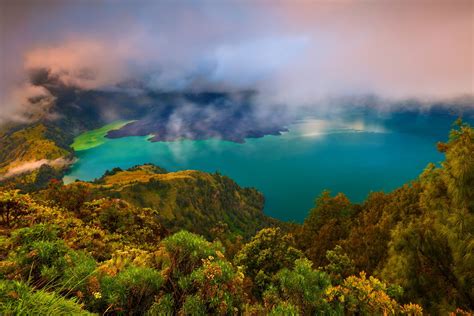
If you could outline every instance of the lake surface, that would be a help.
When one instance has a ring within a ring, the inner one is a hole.
[[[415,113],[399,113],[385,117],[357,115],[344,119],[324,118],[306,118],[288,126],[290,131],[280,136],[267,136],[256,139],[249,139],[242,144],[219,140],[162,142],[149,142],[147,137],[128,137],[117,139],[105,139],[96,146],[77,152],[78,161],[72,167],[64,181],[70,182],[76,179],[89,180],[100,177],[106,170],[116,167],[128,168],[138,164],[153,163],[170,171],[194,169],[210,172],[217,171],[232,178],[241,186],[255,187],[263,193],[266,199],[265,214],[284,220],[303,221],[317,196],[326,188],[334,193],[343,192],[354,202],[362,202],[370,191],[389,191],[417,177],[429,162],[439,162],[444,158],[436,149],[436,141],[445,141],[455,117],[446,113],[419,114]]]

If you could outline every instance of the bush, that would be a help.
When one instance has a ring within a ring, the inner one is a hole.
[[[276,276],[282,293],[283,298],[298,308],[303,315],[310,315],[327,310],[328,310],[329,306],[327,302],[324,298],[325,291],[330,287],[331,281],[328,275],[321,271],[312,269],[312,263],[306,259],[299,259],[295,261],[295,266],[292,270],[286,269],[281,270]]]
[[[185,315],[202,316],[207,315],[206,311],[206,307],[203,302],[199,297],[194,295],[195,296],[187,296],[185,300],[182,309]]]
[[[292,236],[283,234],[279,228],[266,228],[257,233],[257,235],[253,237],[249,243],[245,244],[235,257],[235,264],[243,267],[245,275],[255,282],[254,293],[258,298],[272,282],[273,277],[280,269],[293,267],[295,260],[303,257],[303,253],[294,247],[294,242]]]
[[[95,293],[96,297],[104,299],[109,305],[109,311],[124,312],[135,315],[143,315],[152,305],[156,295],[158,295],[160,289],[163,283],[163,279],[158,271],[151,268],[143,267],[129,266],[115,276],[105,276],[100,282],[100,292]]]
[[[25,279],[30,279],[34,282],[38,282],[41,285],[57,280],[62,274],[67,264],[65,256],[69,249],[65,244],[63,240],[57,238],[57,232],[54,226],[40,224],[31,227],[20,229],[14,232],[12,237],[14,245],[17,245],[18,249],[13,259],[16,264],[20,274]]]
[[[272,316],[293,316],[300,315],[297,308],[294,306],[288,303],[282,302],[271,309],[270,313],[267,315]]]
[[[218,257],[217,253],[223,253],[223,249],[222,246],[216,243],[211,243],[207,241],[202,237],[186,231],[181,231],[171,236],[168,237],[162,241],[162,243],[168,255],[169,263],[170,276],[174,278],[178,278],[182,276],[190,274],[195,269],[202,265],[202,260],[211,256]]]
[[[147,311],[146,315],[150,316],[161,315],[173,315],[174,313],[174,302],[173,298],[171,294],[165,294],[156,302],[152,304],[151,308]]]
[[[55,293],[52,293],[41,290],[35,291],[24,283],[12,281],[0,280],[0,314],[5,315],[89,315],[93,315],[81,308],[83,307],[74,300],[64,298]]]

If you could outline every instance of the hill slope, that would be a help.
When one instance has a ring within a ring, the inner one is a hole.
[[[138,207],[157,210],[165,227],[172,231],[184,229],[210,237],[213,228],[217,225],[224,225],[230,235],[252,236],[261,228],[277,223],[277,221],[268,217],[263,214],[264,198],[262,194],[253,188],[242,188],[229,178],[217,173],[213,174],[192,170],[173,172],[166,172],[164,169],[148,164],[131,168],[127,170],[116,169],[106,172],[103,177],[93,182],[82,182],[78,181],[65,187],[66,191],[76,187],[87,188],[91,196],[120,198]]]

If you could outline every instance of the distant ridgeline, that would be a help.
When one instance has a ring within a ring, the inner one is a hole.
[[[446,143],[439,143],[438,148],[446,157],[440,165],[429,164],[417,179],[389,193],[373,191],[363,203],[354,204],[343,194],[321,193],[302,225],[283,223],[266,217],[262,212],[263,196],[254,189],[241,188],[228,177],[196,171],[167,172],[157,166],[143,165],[124,170],[114,168],[93,182],[76,182],[65,186],[61,181],[52,181],[39,190],[28,186],[29,194],[13,189],[15,176],[0,191],[0,314],[16,315],[289,315],[472,315],[474,308],[474,128],[458,120]],[[54,159],[72,154],[62,138],[50,133],[54,127],[37,124],[2,133],[2,143],[14,155]],[[15,161],[15,157],[3,153],[3,160]]]

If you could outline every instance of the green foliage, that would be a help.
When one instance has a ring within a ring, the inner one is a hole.
[[[67,264],[62,273],[59,280],[58,284],[62,289],[66,289],[70,292],[75,292],[79,291],[85,293],[87,289],[87,282],[89,278],[97,274],[97,264],[95,260],[89,255],[81,251],[68,251],[65,257]]]
[[[198,296],[192,295],[186,297],[183,306],[182,310],[185,315],[202,316],[206,315],[206,307],[204,303]]]
[[[167,277],[165,287],[173,291],[174,310],[181,310],[188,314],[194,314],[198,307],[203,312],[214,314],[228,314],[240,309],[244,299],[243,288],[243,275],[229,262],[225,259],[222,246],[217,243],[210,243],[201,237],[185,231],[181,231],[163,240],[164,254],[161,267]],[[168,303],[170,299],[166,299],[158,304]]]
[[[0,191],[0,223],[5,226],[9,227],[17,225],[19,220],[30,213],[30,209],[29,207],[32,202],[28,196],[20,195],[18,190],[10,190],[6,191]]]
[[[458,128],[452,131],[448,143],[438,145],[447,158],[439,169],[431,164],[420,177],[422,191],[419,200],[420,207],[423,211],[422,215],[392,230],[388,261],[383,270],[383,274],[387,279],[404,287],[406,291],[405,297],[421,303],[431,312],[435,313],[452,311],[457,307],[469,309],[474,308],[474,244],[473,240],[474,232],[474,129],[460,122]]]
[[[46,286],[50,288],[56,288],[65,291],[70,291],[83,289],[86,278],[93,274],[96,268],[96,262],[88,255],[82,252],[74,251],[67,247],[63,240],[58,238],[58,231],[56,227],[45,224],[40,224],[27,228],[19,229],[13,232],[11,246],[14,250],[11,254],[9,260],[11,264],[4,267],[3,272],[12,276],[26,280],[38,287]]]
[[[328,250],[326,253],[326,257],[329,263],[324,267],[324,271],[325,271],[330,275],[332,280],[336,283],[340,283],[343,279],[355,273],[355,266],[353,261],[348,256],[344,251],[341,246],[337,245],[333,250]]]
[[[79,183],[73,185],[65,186],[61,183],[57,181],[52,181],[49,185],[47,189],[42,193],[45,198],[54,202],[58,206],[73,212],[78,213],[86,202],[90,201],[93,199],[91,187],[88,185]]]
[[[294,240],[292,236],[288,234],[284,234],[279,228],[266,228],[257,233],[249,243],[245,244],[235,258],[235,264],[242,267],[245,275],[254,281],[254,294],[260,296],[271,283],[276,273],[283,268],[292,268],[295,260],[304,256],[295,246]]]
[[[35,282],[42,284],[50,283],[58,279],[62,274],[67,264],[65,256],[69,250],[62,239],[58,239],[57,232],[55,228],[48,225],[39,224],[30,228],[23,228],[14,232],[13,237],[13,244],[17,246],[15,254],[12,260],[17,264],[17,273],[21,274],[24,278],[30,278]]]
[[[53,166],[45,166],[28,171],[17,173],[9,174],[10,171],[29,163],[47,160],[52,161],[59,159],[66,161],[72,158],[73,154],[72,150],[67,144],[69,140],[67,135],[56,127],[50,124],[44,123],[36,123],[28,125],[17,125],[0,134],[0,185],[4,183],[16,188],[28,191],[38,190],[46,186],[50,179],[60,179],[64,173],[66,166],[60,163]]]
[[[449,196],[454,204],[460,208],[466,208],[474,213],[474,129],[468,125],[458,121],[458,128],[451,131],[449,141],[445,146],[445,150],[446,159],[443,163],[444,175],[445,182]]]
[[[168,255],[169,262],[167,263],[170,274],[173,278],[178,278],[184,275],[188,275],[195,269],[202,265],[202,260],[206,259],[211,256],[213,257],[217,257],[219,252],[220,253],[224,252],[222,246],[216,243],[211,243],[207,241],[202,237],[186,231],[181,231],[161,241]]]
[[[301,230],[297,237],[300,244],[304,247],[305,253],[316,265],[320,266],[327,263],[325,255],[327,250],[332,249],[343,239],[348,235],[351,223],[352,217],[356,211],[355,208],[344,194],[340,193],[331,198],[329,191],[325,191],[316,199],[316,206],[310,212],[308,217],[305,221]]]
[[[328,275],[324,272],[312,269],[312,263],[306,259],[297,259],[294,268],[290,270],[285,268],[278,273],[277,276],[278,283],[284,300],[289,302],[294,306],[298,308],[299,312],[303,315],[312,315],[318,312],[319,313],[327,312],[329,308],[328,302],[324,299],[324,294],[331,284],[331,281]]]
[[[87,187],[93,192],[96,197],[115,197],[124,200],[137,207],[157,209],[162,223],[172,233],[184,229],[202,235],[211,239],[215,237],[212,233],[212,229],[217,222],[225,223],[229,229],[228,236],[242,235],[247,238],[251,237],[256,231],[268,225],[278,222],[263,215],[263,195],[254,189],[241,188],[232,179],[216,174],[207,174],[202,172],[189,170],[176,172],[167,172],[163,169],[150,164],[146,164],[125,170],[115,170],[106,174],[92,184],[88,183]],[[68,186],[78,186],[82,184],[76,183]]]
[[[190,293],[196,293],[208,314],[230,314],[240,309],[244,297],[243,290],[243,274],[239,272],[233,267],[231,263],[226,261],[221,258],[215,258],[211,256],[203,262],[203,266],[193,271],[185,281],[181,283],[185,292]]]
[[[153,304],[147,312],[146,315],[150,316],[161,315],[173,315],[174,309],[174,302],[173,298],[171,294],[166,294],[162,296],[155,302]]]
[[[82,309],[82,306],[73,299],[67,299],[54,292],[47,292],[43,290],[35,290],[24,283],[13,281],[0,280],[0,314],[5,315],[62,315],[66,316],[71,315],[92,315],[92,314]]]
[[[421,187],[419,182],[412,182],[411,185],[406,185],[390,193],[377,192],[371,193],[363,204],[360,212],[351,222],[350,231],[347,238],[343,239],[340,243],[349,257],[353,260],[356,270],[369,273],[373,273],[383,268],[388,256],[388,245],[391,239],[391,231],[401,222],[407,222],[414,218],[419,217],[422,211],[419,205]]]
[[[127,235],[128,239],[133,242],[140,243],[156,243],[166,233],[159,220],[157,212],[152,209],[137,208],[122,200],[116,199],[99,199],[85,203],[80,210],[80,216],[82,220],[90,224],[94,224],[104,230],[109,234]]]
[[[293,316],[300,315],[296,307],[288,303],[284,302],[282,302],[275,306],[271,309],[268,315],[275,316]]]
[[[152,268],[129,266],[115,276],[106,276],[101,279],[100,284],[100,291],[93,293],[97,298],[101,298],[107,302],[109,312],[125,313],[129,313],[137,315],[142,315],[151,307],[154,301],[154,297],[158,294],[163,283],[163,279],[160,273]]]

